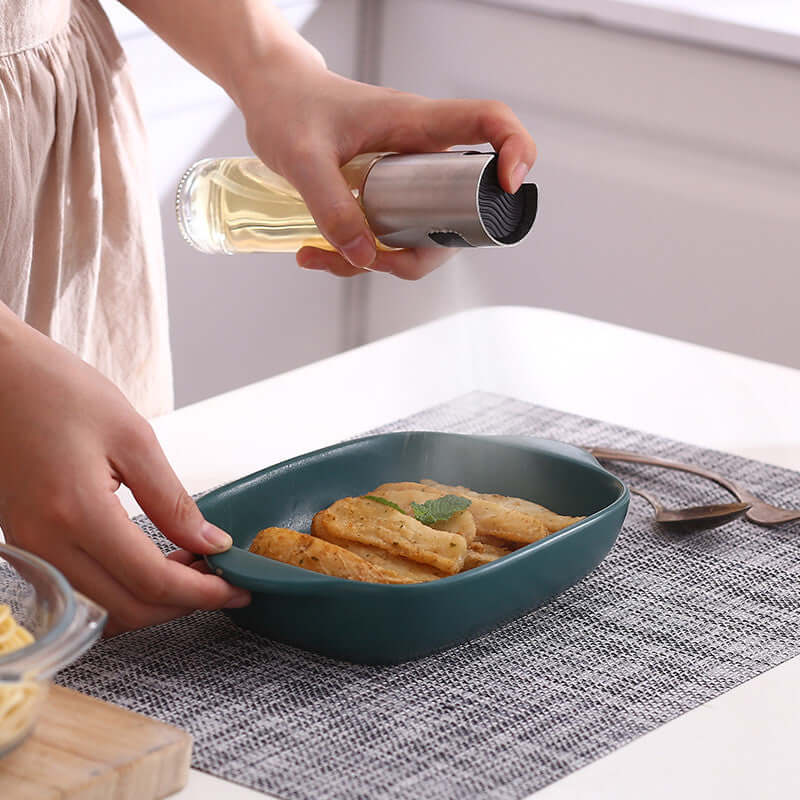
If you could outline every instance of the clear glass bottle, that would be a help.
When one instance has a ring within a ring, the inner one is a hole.
[[[299,192],[285,179],[253,157],[231,157],[203,160],[193,165],[184,175],[179,185],[176,204],[179,226],[184,238],[198,250],[210,253],[295,252],[305,245],[333,251],[333,246],[323,237]],[[369,169],[382,154],[362,154],[343,166],[342,172],[357,200],[362,195],[364,182]]]
[[[471,151],[449,151],[408,155],[377,153],[361,154],[340,168],[353,194],[361,206],[379,248],[508,246],[518,243],[531,229],[537,210],[537,186],[525,183],[514,195],[504,191],[497,180],[497,154]],[[289,182],[253,157],[207,159],[194,164],[183,176],[177,189],[176,206],[179,227],[185,239],[198,250],[208,253],[294,252],[307,245],[330,250],[334,249],[321,234],[300,194]]]

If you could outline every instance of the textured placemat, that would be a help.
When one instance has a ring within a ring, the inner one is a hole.
[[[543,608],[473,642],[410,664],[391,667],[351,666],[306,653],[239,630],[220,613],[201,612],[184,619],[100,643],[59,677],[63,684],[185,728],[195,737],[193,767],[286,798],[521,798],[690,709],[800,653],[800,525],[764,529],[744,521],[688,537],[669,534],[656,527],[646,504],[636,497],[615,549],[590,576]],[[738,479],[771,501],[800,505],[800,474],[498,396],[474,393],[389,426],[382,430],[422,429],[476,433],[533,434],[573,442],[635,449],[707,465]],[[724,498],[718,488],[683,474],[619,465],[618,473],[656,491],[669,505]],[[149,534],[160,537],[146,520],[139,520]]]

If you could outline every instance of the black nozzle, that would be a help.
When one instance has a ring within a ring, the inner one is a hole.
[[[500,186],[497,173],[497,159],[495,158],[484,170],[478,189],[478,208],[481,221],[489,235],[502,244],[513,244],[521,240],[530,231],[536,216],[538,200],[538,192],[536,184],[523,184],[514,195],[507,192]]]

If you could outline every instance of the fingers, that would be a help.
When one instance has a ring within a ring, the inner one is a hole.
[[[432,247],[394,251],[378,251],[376,259],[370,267],[370,271],[388,273],[406,280],[418,280],[437,268],[456,253],[452,249]],[[356,270],[337,253],[309,247],[305,247],[297,255],[297,261],[300,266],[307,269],[324,270],[341,277],[348,277],[360,274],[366,274],[366,270]]]
[[[209,568],[204,559],[198,559],[196,555],[185,550],[179,549],[166,554],[166,558],[190,567],[206,574],[211,574]]]
[[[304,269],[326,271],[338,277],[351,277],[368,274],[372,268],[366,269],[355,267],[338,253],[307,246],[300,249],[296,256],[297,264]]]
[[[368,227],[362,211],[341,173],[339,163],[333,154],[327,152],[327,148],[321,148],[315,152],[310,149],[305,155],[295,152],[285,176],[293,184],[303,197],[321,232],[330,243],[334,245],[352,267],[359,268],[369,267],[375,259],[376,253],[374,238]]]
[[[204,563],[203,559],[198,559],[197,555],[189,552],[189,551],[181,549],[170,551],[165,557],[168,559],[187,566],[194,566],[195,564]]]
[[[518,118],[506,104],[495,101],[473,100],[434,101],[430,126],[438,132],[439,138],[444,137],[448,146],[459,143],[470,143],[489,142],[499,154],[498,172],[501,183],[507,191],[515,192],[536,159],[536,146],[532,138]]]
[[[246,591],[233,586],[218,576],[203,574],[181,562],[186,558],[182,553],[170,559],[164,557],[154,543],[130,520],[114,495],[97,501],[85,514],[79,541],[81,549],[99,565],[134,597],[149,605],[196,609],[213,609],[227,607],[232,603],[247,604],[250,596]]]
[[[188,494],[171,467],[150,426],[142,418],[139,425],[127,433],[126,439],[117,449],[123,456],[113,459],[121,480],[129,487],[140,506],[164,535],[178,546],[196,554],[210,554],[222,552],[230,548],[232,541],[228,534],[205,520],[196,504]]]
[[[480,100],[431,100],[411,95],[398,94],[394,99],[381,98],[382,118],[392,121],[382,129],[379,140],[372,145],[377,149],[394,150],[402,152],[444,150],[454,145],[489,142],[499,154],[498,173],[501,184],[506,191],[516,192],[535,161],[537,153],[534,141],[519,119],[507,105],[498,101]]]
[[[194,606],[176,606],[148,602],[134,595],[98,562],[79,547],[67,545],[60,548],[58,553],[50,555],[57,560],[62,571],[74,587],[93,598],[108,611],[109,619],[104,632],[107,635],[113,635],[120,632],[162,623],[193,612]],[[181,567],[190,571],[188,567]]]
[[[80,591],[90,596],[107,610],[109,617],[106,627],[106,634],[139,628],[173,619],[191,612],[188,608],[171,607],[143,602],[136,597],[93,558],[78,548],[71,547],[59,560],[61,568],[72,585]]]
[[[498,153],[498,176],[501,184],[506,191],[513,193],[517,191],[534,162],[537,154],[535,142],[517,117],[506,104],[495,101],[470,100],[433,101],[430,127],[438,132],[436,137],[447,142],[446,147],[460,143],[468,144],[472,143],[489,142]]]
[[[414,281],[422,278],[440,266],[455,255],[457,251],[449,248],[420,248],[391,252],[382,252],[373,267],[377,271],[387,272],[401,279]]]
[[[513,194],[518,191],[532,167],[537,155],[535,145],[529,136],[524,137],[517,134],[513,134],[504,140],[501,146],[497,148],[498,154],[498,176],[501,186],[508,192]]]

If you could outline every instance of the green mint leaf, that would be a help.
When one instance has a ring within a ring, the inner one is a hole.
[[[411,502],[411,508],[414,516],[417,520],[426,525],[432,525],[438,522],[445,521],[457,514],[462,512],[472,504],[470,500],[453,494],[449,494],[438,498],[429,500],[422,504]]]
[[[369,495],[364,495],[362,499],[367,499],[383,504],[403,513],[406,513],[400,506],[393,502],[385,498],[377,496]]]

